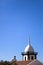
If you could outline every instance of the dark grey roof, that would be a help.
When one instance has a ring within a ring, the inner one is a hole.
[[[43,65],[43,63],[37,60],[34,60],[28,64],[26,65]]]

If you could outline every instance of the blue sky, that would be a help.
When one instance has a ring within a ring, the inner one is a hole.
[[[0,0],[0,60],[12,60],[13,56],[16,55],[17,59],[17,60],[21,60],[22,59],[21,52],[23,52],[25,48],[28,44],[28,39],[30,35],[31,44],[36,52],[38,52],[38,56],[37,56],[40,61],[43,61],[43,0]]]

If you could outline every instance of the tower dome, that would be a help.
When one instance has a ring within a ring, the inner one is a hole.
[[[34,50],[30,43],[30,38],[29,36],[28,44],[24,51],[25,52],[34,52]]]
[[[30,42],[25,49],[24,51],[25,53],[28,52],[34,52],[34,50],[32,46],[31,47]]]

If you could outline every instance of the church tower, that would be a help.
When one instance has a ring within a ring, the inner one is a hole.
[[[34,50],[30,43],[30,39],[29,38],[29,42],[27,46],[24,51],[23,53],[22,51],[22,60],[25,61],[37,59],[37,52],[34,52]]]

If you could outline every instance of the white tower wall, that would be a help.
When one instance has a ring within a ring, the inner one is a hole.
[[[23,58],[24,62],[26,60],[27,61],[28,60],[28,56],[26,55],[24,55]]]

